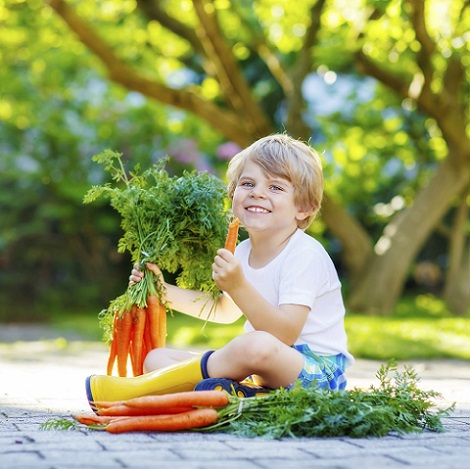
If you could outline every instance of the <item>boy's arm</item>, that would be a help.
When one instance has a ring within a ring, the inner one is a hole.
[[[166,298],[171,308],[184,314],[204,320],[208,320],[212,322],[229,324],[233,322],[242,316],[242,312],[230,298],[222,294],[219,297],[216,306],[214,300],[206,294],[198,291],[184,289],[171,284],[165,284],[166,292]]]
[[[272,305],[247,281],[237,284],[231,291],[230,294],[233,300],[238,306],[255,330],[259,330],[268,332],[276,337],[287,345],[292,346],[299,336],[303,328],[309,312],[310,308],[303,305],[286,304],[276,307]]]
[[[256,330],[266,331],[273,335],[286,344],[291,345],[297,340],[303,328],[310,309],[307,305],[284,304],[277,307],[268,302],[262,295],[246,278],[239,262],[233,255],[226,250],[218,250],[218,259],[214,269],[214,279],[219,288],[227,292],[238,307]]]
[[[182,288],[165,282],[164,278],[161,271],[157,265],[152,263],[147,263],[146,267],[154,273],[158,277],[166,292],[166,299],[170,308],[187,315],[200,319],[218,323],[232,323],[242,316],[242,312],[232,300],[225,295],[220,295],[217,301],[210,296],[202,292]],[[142,280],[144,273],[136,263],[129,278],[131,285]]]

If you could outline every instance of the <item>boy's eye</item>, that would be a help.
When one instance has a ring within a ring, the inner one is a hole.
[[[279,186],[274,185],[270,187],[272,188],[271,189],[275,191],[282,191],[283,189],[283,188]]]
[[[253,187],[253,183],[251,182],[245,181],[243,182],[239,185],[246,187]]]

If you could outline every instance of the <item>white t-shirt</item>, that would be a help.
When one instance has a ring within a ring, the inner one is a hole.
[[[249,281],[268,302],[275,306],[286,304],[304,305],[310,308],[306,322],[295,345],[306,344],[318,355],[335,355],[341,353],[347,357],[349,366],[355,361],[347,348],[347,339],[344,327],[344,320],[345,310],[341,292],[341,285],[337,272],[331,259],[321,244],[298,228],[285,247],[268,265],[258,269],[250,268],[249,261],[251,246],[249,239],[242,242],[237,246],[235,253],[241,264],[245,275]],[[246,320],[245,331],[255,331],[250,322]]]

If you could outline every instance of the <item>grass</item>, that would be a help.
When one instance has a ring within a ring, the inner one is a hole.
[[[392,316],[388,317],[377,317],[347,314],[345,324],[348,335],[350,352],[357,358],[373,359],[383,361],[393,358],[400,361],[418,359],[457,359],[470,360],[470,316],[462,317],[451,317],[440,300],[430,295],[418,295],[401,300]],[[168,317],[168,342],[170,346],[181,348],[220,348],[232,338],[243,332],[243,320],[230,325],[221,325],[209,323],[177,313]],[[57,328],[64,331],[73,331],[83,335],[91,340],[101,340],[102,333],[98,325],[97,312],[79,315],[55,315],[52,324]]]

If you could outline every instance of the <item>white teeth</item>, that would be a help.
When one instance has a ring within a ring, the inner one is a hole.
[[[269,213],[269,211],[263,208],[259,207],[248,207],[247,210],[251,212],[258,213]]]

